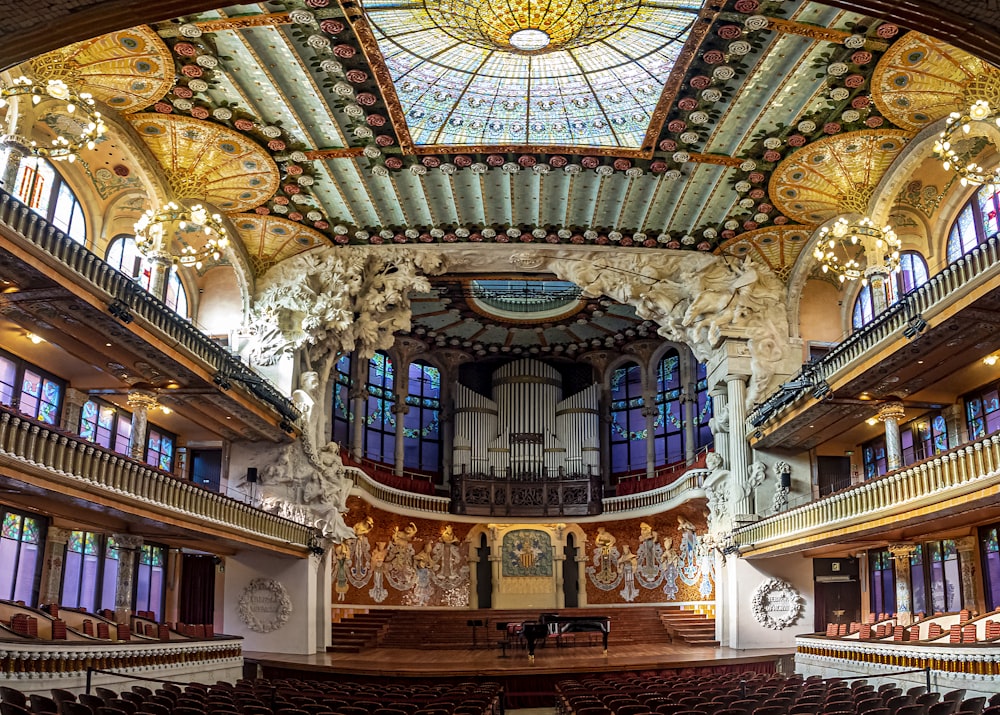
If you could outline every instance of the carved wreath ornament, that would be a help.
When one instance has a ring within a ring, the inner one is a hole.
[[[286,590],[280,582],[272,579],[255,578],[245,587],[239,599],[239,616],[251,631],[262,633],[268,633],[280,629],[288,620],[292,611],[292,605]]]
[[[803,609],[802,597],[791,585],[781,579],[770,578],[760,584],[754,592],[751,604],[751,609],[756,620],[766,627],[776,630],[780,630],[790,627],[799,619]]]

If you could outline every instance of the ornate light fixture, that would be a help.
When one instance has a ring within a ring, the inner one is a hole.
[[[62,102],[65,113],[74,118],[71,122],[59,124],[54,129],[56,137],[49,146],[42,146],[33,140],[26,142],[25,149],[35,155],[55,160],[66,160],[72,163],[83,148],[93,149],[96,142],[104,135],[105,125],[100,112],[95,109],[95,101],[89,93],[77,93],[61,80],[52,78],[44,85],[35,83],[27,77],[19,76],[9,85],[0,85],[0,110],[14,97],[30,97],[32,104],[37,106],[45,97]]]
[[[840,217],[830,226],[823,227],[820,232],[819,242],[813,256],[820,262],[822,271],[835,273],[841,282],[860,279],[865,285],[871,277],[884,278],[899,268],[901,242],[890,226],[879,227],[867,216],[856,222],[850,222],[844,217]],[[865,261],[860,261],[863,254]]]
[[[139,251],[149,258],[168,259],[172,262],[201,269],[203,263],[218,261],[229,242],[227,233],[219,214],[211,214],[201,205],[183,207],[171,202],[158,211],[148,209],[134,225],[136,244]],[[205,240],[199,248],[188,243],[188,238],[203,236]],[[179,253],[174,254],[170,248],[174,239],[183,244]]]
[[[958,175],[963,186],[993,183],[1000,184],[1000,171],[989,171],[974,161],[974,156],[969,152],[959,153],[954,146],[958,141],[969,134],[973,123],[993,120],[1000,128],[1000,117],[986,99],[978,99],[970,105],[966,113],[952,112],[946,121],[946,127],[940,134],[934,146],[934,153],[943,163],[944,169],[953,171]]]

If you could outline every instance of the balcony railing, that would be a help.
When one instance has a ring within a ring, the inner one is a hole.
[[[602,514],[602,481],[599,474],[567,474],[560,472],[548,472],[540,466],[533,470],[520,470],[507,476],[477,473],[453,475],[451,509],[453,514],[527,517],[525,516],[589,516]]]
[[[794,377],[787,382],[793,388],[781,387],[750,413],[748,420],[755,427],[760,427],[777,415],[784,407],[797,401],[820,385],[833,381],[840,372],[862,358],[870,358],[878,345],[899,335],[917,315],[926,319],[931,318],[937,308],[954,300],[956,295],[968,291],[1000,275],[1000,243],[996,238],[992,238],[930,278],[926,283],[902,297],[863,328],[853,333],[821,359],[807,365]]]
[[[0,461],[15,465],[28,472],[41,468],[46,471],[54,489],[58,489],[60,476],[91,493],[101,491],[189,516],[193,522],[215,524],[262,539],[303,547],[308,546],[311,530],[304,525],[255,508],[242,502],[211,491],[135,460],[104,449],[80,438],[54,429],[19,415],[6,408],[0,408]]]
[[[375,480],[359,467],[348,467],[346,472],[354,482],[355,486],[388,505],[406,510],[445,515],[449,513],[450,498],[441,497],[401,490],[381,483]]]
[[[78,243],[5,191],[0,190],[0,222],[75,273],[82,280],[90,283],[95,292],[107,295],[110,299],[109,309],[120,319],[130,319],[133,313],[160,331],[178,345],[209,365],[221,379],[240,383],[252,394],[273,408],[286,420],[293,422],[299,417],[299,412],[292,402],[264,378],[132,280]]]
[[[965,445],[918,464],[873,479],[828,497],[767,518],[737,530],[735,537],[740,547],[758,549],[770,545],[810,537],[823,532],[861,526],[892,516],[905,513],[917,506],[934,504],[1000,483],[1000,433],[985,439]]]
[[[626,512],[654,509],[661,511],[673,508],[687,501],[698,498],[705,498],[703,484],[710,471],[703,468],[695,468],[687,471],[671,483],[659,488],[627,495],[603,499],[604,514],[620,515]]]

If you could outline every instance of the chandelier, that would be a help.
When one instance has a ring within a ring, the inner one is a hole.
[[[200,269],[204,263],[218,261],[229,242],[220,214],[210,214],[201,204],[187,208],[171,202],[158,211],[148,209],[134,225],[136,245],[141,253],[150,258],[164,258],[176,263]],[[170,250],[174,240],[182,244],[181,250],[175,254]],[[198,248],[187,241],[200,238],[202,242]]]
[[[831,225],[821,228],[818,244],[813,255],[819,261],[823,272],[836,274],[840,282],[860,279],[864,285],[871,276],[885,277],[897,270],[900,264],[900,241],[891,227],[877,227],[870,218],[866,217],[851,223],[844,217],[840,217]],[[863,255],[866,261],[861,261]]]
[[[104,136],[105,125],[100,112],[95,109],[95,101],[89,93],[76,93],[63,80],[51,79],[44,85],[37,84],[25,76],[19,76],[9,85],[0,85],[0,109],[4,108],[12,97],[30,97],[33,105],[37,105],[45,98],[62,102],[65,114],[73,119],[57,124],[53,130],[56,135],[49,146],[42,146],[33,140],[27,143],[26,149],[34,155],[57,160],[66,160],[72,163],[83,148],[93,149],[97,141]]]
[[[940,134],[934,146],[934,153],[943,163],[944,168],[955,172],[959,177],[962,185],[1000,184],[1000,173],[995,170],[991,172],[975,162],[970,150],[960,154],[953,145],[970,133],[972,124],[976,122],[982,122],[992,119],[1000,127],[1000,118],[985,99],[979,99],[970,105],[966,113],[952,112],[946,120],[946,127]]]

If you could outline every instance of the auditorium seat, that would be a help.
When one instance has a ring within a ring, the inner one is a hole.
[[[27,696],[21,691],[7,686],[0,686],[0,702],[6,702],[22,708],[28,708],[28,703]]]
[[[976,697],[964,700],[963,700],[957,712],[963,715],[981,715],[985,707],[986,701],[986,697]]]
[[[89,707],[92,712],[96,715],[97,708],[102,707],[105,703],[104,699],[94,694],[81,693],[78,697],[79,702]]]
[[[24,707],[20,706],[8,701],[2,701],[0,704],[0,715],[32,715],[30,710]]]

